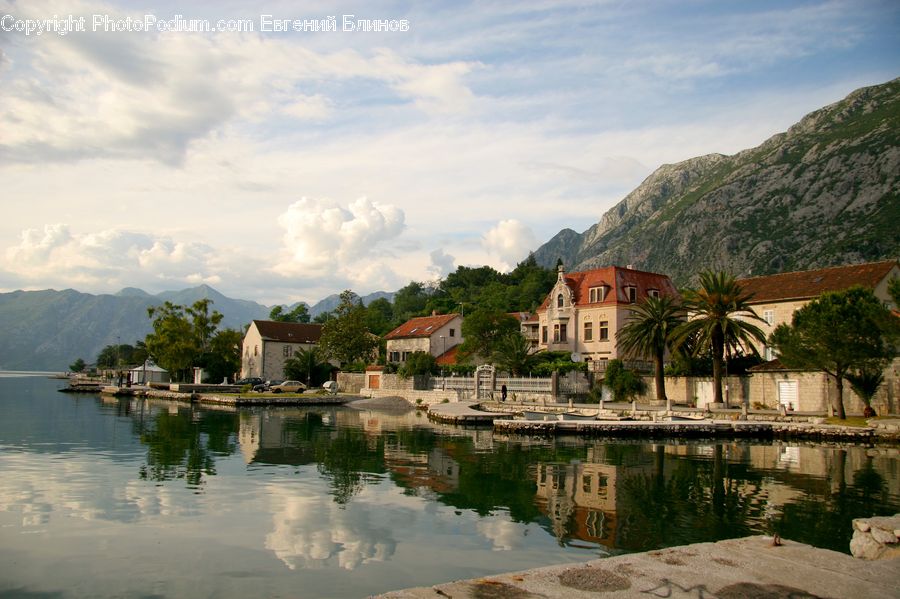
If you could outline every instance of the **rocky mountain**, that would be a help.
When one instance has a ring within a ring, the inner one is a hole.
[[[254,302],[228,298],[209,286],[203,285],[195,288],[152,295],[136,288],[127,288],[114,295],[93,295],[71,290],[18,291],[0,294],[0,328],[4,333],[0,338],[0,370],[65,370],[78,357],[92,363],[104,346],[119,343],[133,344],[138,340],[142,340],[151,329],[147,308],[168,301],[186,306],[206,297],[213,300],[213,308],[223,314],[222,326],[240,329],[254,319],[267,318],[270,308]]]
[[[900,245],[900,78],[884,84],[857,90],[843,100],[809,114],[786,132],[771,137],[759,146],[731,156],[712,154],[661,167],[583,234],[565,228],[534,253],[538,263],[551,268],[561,257],[568,270],[577,271],[613,264],[670,274],[677,284],[688,284],[697,272],[709,268],[727,270],[742,277],[899,257]]]
[[[332,294],[321,300],[309,308],[310,315],[314,318],[320,314],[332,311],[340,305],[340,294]],[[393,302],[394,292],[377,291],[360,298],[363,304],[367,306],[374,300],[383,298]]]

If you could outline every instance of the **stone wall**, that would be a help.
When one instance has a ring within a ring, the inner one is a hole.
[[[358,394],[365,385],[365,373],[338,372],[337,379],[338,391],[342,393]]]

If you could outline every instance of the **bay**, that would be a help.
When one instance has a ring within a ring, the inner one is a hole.
[[[695,542],[777,532],[786,538],[847,553],[853,518],[900,512],[900,457],[896,448],[776,443],[627,443],[608,440],[507,438],[485,430],[430,424],[421,412],[343,408],[287,408],[219,409],[181,403],[57,393],[66,382],[38,376],[0,376],[0,597],[360,597],[389,590]]]

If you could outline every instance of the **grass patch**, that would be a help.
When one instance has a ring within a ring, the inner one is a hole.
[[[828,417],[825,422],[831,425],[837,425],[851,427],[868,428],[869,426],[867,419],[860,417],[847,417],[846,419],[842,420],[837,417]]]

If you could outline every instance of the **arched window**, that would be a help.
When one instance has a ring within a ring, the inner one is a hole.
[[[564,305],[564,298],[563,294],[559,294],[557,298],[557,307],[561,309]]]

